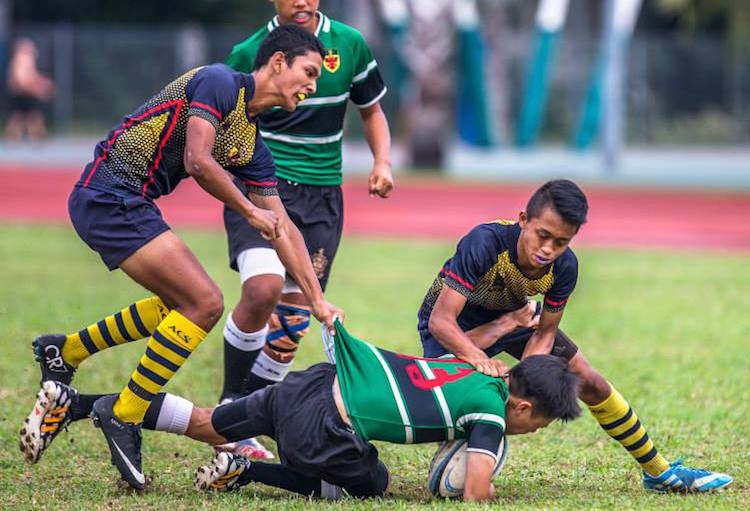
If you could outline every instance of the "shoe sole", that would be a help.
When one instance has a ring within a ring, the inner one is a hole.
[[[210,465],[198,467],[194,479],[194,486],[197,490],[206,491],[213,489],[211,485],[219,478],[219,470],[223,469],[225,471],[228,466],[230,457],[227,451],[222,451],[215,456]]]
[[[19,448],[24,455],[24,459],[31,464],[37,463],[44,451],[44,443],[41,437],[41,426],[45,416],[51,409],[56,397],[50,394],[55,390],[54,385],[51,390],[44,387],[39,390],[33,410],[24,421],[24,425],[19,432],[20,437]]]
[[[19,433],[20,438],[19,447],[27,462],[33,464],[39,461],[42,455],[59,433],[70,421],[69,415],[65,415],[62,420],[50,420],[49,423],[57,424],[57,429],[53,430],[53,434],[45,439],[42,435],[46,416],[54,410],[64,407],[70,407],[72,394],[69,390],[65,403],[59,402],[61,396],[58,392],[59,387],[53,381],[45,381],[37,394],[37,398],[33,410],[27,417]]]
[[[229,473],[227,473],[233,461],[233,455],[227,452],[220,452],[212,461],[210,465],[198,467],[194,479],[194,486],[197,490],[204,491],[214,490],[219,491],[229,491],[234,488],[228,488],[244,470],[242,466],[239,466]]]
[[[693,488],[684,485],[678,488],[667,487],[655,488],[645,488],[647,491],[651,491],[656,493],[665,494],[675,493],[684,494],[701,494],[721,491],[730,485],[734,480],[729,480],[722,485],[702,490],[701,489]]]

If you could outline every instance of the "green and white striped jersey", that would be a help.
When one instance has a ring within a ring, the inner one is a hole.
[[[337,320],[334,343],[337,373],[342,396],[348,416],[357,435],[367,440],[379,440],[404,444],[434,442],[463,438],[468,438],[468,450],[483,452],[495,457],[505,430],[505,407],[508,397],[508,390],[502,379],[488,376],[474,370],[471,365],[456,358],[428,359],[404,355],[385,350],[351,336]]]
[[[261,135],[274,156],[278,177],[309,185],[328,186],[340,185],[342,181],[341,164],[341,151],[344,119],[348,100],[361,109],[373,105],[387,92],[375,60],[362,35],[354,28],[333,20],[318,11],[319,22],[315,34],[326,49],[326,53],[315,93],[299,103],[296,110],[290,113],[278,107],[260,116]],[[259,45],[268,34],[280,24],[277,15],[261,29],[246,40],[236,45],[226,61],[227,65],[239,71],[251,73]]]

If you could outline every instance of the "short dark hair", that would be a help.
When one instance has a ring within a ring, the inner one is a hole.
[[[538,218],[546,207],[550,207],[560,215],[564,221],[578,228],[587,221],[588,202],[584,193],[573,181],[563,179],[549,181],[535,191],[527,203],[526,212],[528,218]]]
[[[308,52],[316,52],[320,54],[322,59],[325,55],[325,50],[319,39],[312,33],[300,27],[293,25],[281,25],[269,33],[259,46],[254,64],[253,71],[257,70],[267,64],[270,59],[278,50],[285,54],[287,64],[291,66],[295,58]]]
[[[577,418],[581,412],[577,399],[578,377],[569,370],[565,361],[558,357],[551,355],[533,355],[524,359],[510,370],[509,391],[514,396],[532,401],[535,410],[535,415],[555,419],[559,419],[565,422]]]

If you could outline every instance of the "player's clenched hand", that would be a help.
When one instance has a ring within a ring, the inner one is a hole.
[[[382,164],[375,164],[370,174],[368,182],[368,191],[371,197],[376,195],[382,198],[387,198],[393,187],[393,179],[390,165]]]
[[[515,320],[519,327],[532,328],[536,328],[539,323],[540,315],[536,314],[537,302],[533,300],[529,300],[525,306],[511,313],[512,318]]]
[[[254,208],[252,213],[248,218],[249,223],[260,231],[263,238],[267,240],[272,240],[278,238],[279,234],[279,220],[277,216],[273,211],[260,208]]]
[[[463,359],[469,363],[478,371],[484,374],[494,377],[500,377],[506,373],[509,369],[509,366],[500,360],[492,359],[483,354],[481,356],[466,358]]]
[[[335,329],[333,323],[335,318],[337,318],[343,322],[345,317],[345,312],[341,309],[323,299],[319,301],[315,302],[311,305],[311,312],[320,323],[325,325],[328,330],[332,335],[335,334]]]

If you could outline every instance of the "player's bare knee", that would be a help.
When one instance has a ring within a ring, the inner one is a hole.
[[[583,374],[580,379],[579,396],[586,404],[591,405],[600,403],[606,399],[611,394],[611,388],[607,380],[592,368],[591,370]]]
[[[207,320],[212,326],[216,324],[221,317],[224,311],[224,303],[223,294],[217,286],[213,290],[202,297],[201,309]]]
[[[283,280],[279,279],[263,279],[255,277],[247,280],[243,283],[242,287],[240,300],[235,308],[236,314],[250,323],[265,322],[273,311],[280,298]]]
[[[591,365],[582,353],[579,351],[569,360],[568,365],[570,370],[579,377],[579,384],[578,397],[588,405],[592,405],[600,403],[608,397],[610,393],[610,386],[606,379],[597,372]]]

